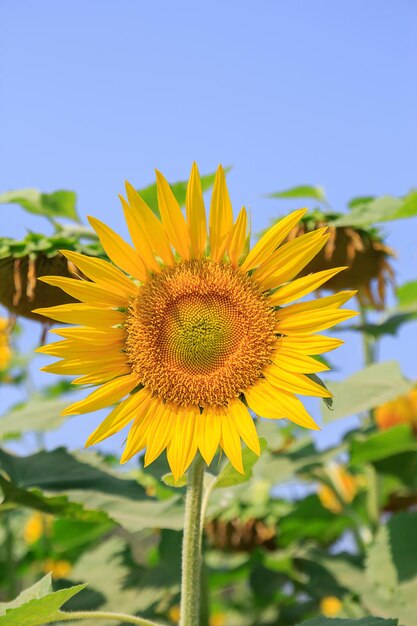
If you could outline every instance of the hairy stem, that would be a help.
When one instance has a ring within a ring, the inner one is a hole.
[[[121,613],[117,613],[101,611],[78,611],[74,612],[60,612],[59,621],[65,621],[89,619],[94,619],[101,620],[99,619],[113,620],[124,623],[133,624],[137,626],[161,626],[155,622],[139,617]]]
[[[184,523],[182,562],[181,600],[180,617],[180,626],[198,626],[200,622],[200,586],[202,553],[201,555],[202,532],[202,505],[204,470],[204,462],[201,456],[197,454],[188,473]]]

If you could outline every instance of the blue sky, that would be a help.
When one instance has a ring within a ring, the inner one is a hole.
[[[342,209],[351,196],[366,194],[403,194],[416,183],[417,107],[416,55],[417,3],[413,0],[325,0],[213,1],[209,3],[125,0],[38,0],[4,0],[0,5],[2,36],[0,40],[1,102],[0,191],[33,186],[47,192],[63,187],[77,191],[79,214],[99,216],[122,234],[127,234],[117,199],[126,178],[139,188],[152,181],[155,166],[172,181],[187,178],[193,160],[197,160],[201,172],[213,171],[219,163],[234,165],[228,179],[235,210],[244,204],[251,209],[254,232],[301,203],[266,200],[263,194],[302,183],[323,184],[334,209]],[[398,284],[417,277],[416,219],[384,225],[390,243],[401,252],[396,265]],[[396,340],[384,340],[380,356],[399,358],[407,375],[417,379],[417,366],[408,346],[417,339],[415,327],[406,325]],[[22,237],[27,229],[48,230],[48,224],[13,207],[2,207],[1,235]],[[102,416],[97,414],[71,420],[60,431],[47,436],[50,445],[69,441],[73,446],[81,445],[86,435]],[[361,355],[358,341],[354,336],[333,360],[338,366],[337,379],[360,368]],[[39,334],[35,324],[26,324],[25,345],[35,345]],[[335,424],[320,435],[326,442],[340,430]],[[2,404],[7,405],[15,397],[2,391]],[[45,375],[35,377],[38,382],[46,382]]]

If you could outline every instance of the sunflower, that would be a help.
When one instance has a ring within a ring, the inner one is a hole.
[[[282,243],[306,211],[299,210],[282,219],[248,251],[248,216],[243,207],[235,221],[222,167],[216,173],[211,202],[208,229],[199,173],[194,163],[187,189],[185,218],[167,180],[157,171],[158,218],[131,185],[126,184],[127,200],[121,199],[133,246],[96,218],[89,218],[112,264],[71,251],[61,251],[90,281],[53,276],[40,279],[50,285],[57,286],[82,302],[36,310],[41,314],[58,321],[81,326],[51,330],[64,340],[38,349],[43,353],[63,359],[42,369],[57,374],[77,374],[74,384],[100,386],[91,395],[67,408],[63,414],[74,415],[116,405],[89,438],[86,445],[96,444],[131,424],[121,461],[125,462],[145,448],[145,466],[153,462],[166,448],[168,461],[176,481],[182,476],[199,450],[208,466],[220,446],[238,472],[243,472],[241,440],[258,455],[260,451],[257,432],[249,410],[262,417],[276,419],[284,418],[307,428],[319,429],[296,395],[332,396],[314,375],[329,368],[313,356],[337,348],[343,341],[315,334],[357,314],[353,311],[339,309],[355,292],[349,291],[306,302],[284,306],[316,289],[343,268],[332,269],[292,280],[329,240],[326,227]]]

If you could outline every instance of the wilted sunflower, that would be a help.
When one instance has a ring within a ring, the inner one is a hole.
[[[380,310],[385,308],[386,291],[387,285],[395,286],[395,274],[390,262],[396,255],[395,251],[384,243],[381,233],[374,227],[362,228],[343,226],[336,226],[332,224],[343,215],[336,213],[324,213],[319,210],[315,210],[304,217],[290,232],[287,239],[289,240],[328,225],[329,237],[328,241],[321,251],[300,271],[300,276],[338,266],[347,266],[347,271],[332,277],[327,281],[324,289],[332,291],[349,288],[357,289],[357,298],[361,304]]]
[[[350,291],[307,302],[283,306],[308,294],[343,268],[331,269],[291,281],[327,242],[326,227],[280,245],[305,212],[299,209],[279,222],[248,252],[247,212],[243,207],[235,221],[222,167],[217,170],[212,196],[208,231],[199,173],[194,164],[187,189],[185,218],[166,179],[157,171],[159,220],[129,183],[126,187],[128,201],[121,198],[134,248],[98,219],[89,218],[108,256],[116,266],[72,252],[62,251],[92,282],[59,277],[43,277],[44,282],[59,287],[83,302],[36,310],[36,312],[62,322],[82,324],[75,328],[53,330],[65,340],[39,349],[44,353],[64,359],[46,367],[44,371],[60,374],[78,374],[75,384],[101,385],[90,396],[71,405],[64,413],[68,415],[93,411],[118,403],[87,441],[88,446],[101,441],[131,424],[121,462],[125,462],[146,447],[145,466],[151,463],[166,449],[169,464],[176,480],[184,473],[199,449],[208,465],[220,446],[238,471],[243,472],[241,441],[259,455],[258,436],[248,408],[264,418],[285,418],[307,428],[319,428],[295,394],[328,397],[332,394],[308,375],[329,369],[313,356],[337,348],[343,341],[315,334],[357,314],[338,308],[354,294]]]

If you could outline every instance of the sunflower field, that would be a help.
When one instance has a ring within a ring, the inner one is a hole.
[[[155,185],[132,180],[120,200],[130,237],[128,242],[103,222],[97,209],[86,224],[78,218],[76,192],[21,189],[0,194],[1,205],[39,219],[39,228],[18,241],[6,235],[0,238],[0,442],[0,626],[39,626],[52,623],[159,626],[417,626],[417,385],[403,374],[396,348],[396,334],[417,322],[417,280],[398,282],[401,258],[387,243],[391,227],[399,220],[416,229],[417,190],[404,196],[354,197],[342,211],[333,211],[322,187],[302,185],[271,194],[278,218],[261,232],[251,232],[249,210],[232,208],[227,186],[228,168],[201,175],[194,163],[189,179],[169,183],[158,171]],[[355,370],[346,375],[342,363],[357,345]],[[87,440],[73,425],[84,412],[85,425],[91,423]],[[285,212],[285,204],[293,201],[311,208]],[[49,444],[52,433],[62,433],[59,446]]]

